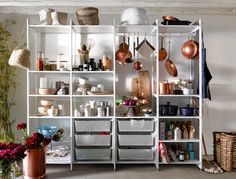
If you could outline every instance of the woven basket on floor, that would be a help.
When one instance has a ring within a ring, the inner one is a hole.
[[[236,171],[236,133],[217,132],[213,132],[214,148],[214,159],[220,167],[226,171],[232,172],[230,171]]]

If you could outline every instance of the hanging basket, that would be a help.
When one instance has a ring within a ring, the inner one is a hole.
[[[9,63],[9,65],[22,68],[25,69],[30,68],[31,64],[30,59],[30,51],[26,49],[17,49],[17,48],[13,50],[8,63]]]

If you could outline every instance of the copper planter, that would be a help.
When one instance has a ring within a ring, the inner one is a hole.
[[[39,148],[35,149],[27,149],[26,154],[27,155],[23,160],[23,173],[24,179],[45,179],[46,177],[46,164],[45,160],[46,156],[46,149],[44,148]]]

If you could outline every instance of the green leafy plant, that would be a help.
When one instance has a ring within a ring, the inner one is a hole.
[[[10,119],[10,111],[11,107],[16,104],[15,103],[14,96],[17,84],[16,80],[17,74],[17,70],[13,67],[8,65],[8,61],[12,50],[10,42],[11,34],[7,29],[9,25],[15,24],[15,22],[13,21],[6,20],[6,22],[2,23],[0,23],[0,127],[0,142],[7,142],[14,141],[14,135],[12,129],[13,120]]]

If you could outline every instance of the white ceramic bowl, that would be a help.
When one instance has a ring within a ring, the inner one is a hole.
[[[121,25],[149,25],[149,22],[147,14],[145,9],[141,8],[128,8],[126,9],[125,9],[121,15]]]
[[[38,90],[37,88],[37,93],[40,95],[55,95],[56,91],[56,89],[52,88],[39,88]]]
[[[80,85],[84,85],[88,84],[89,79],[85,77],[79,77],[79,83]]]
[[[52,106],[53,104],[53,100],[41,100],[40,102],[42,106]]]
[[[48,115],[48,112],[47,112],[49,108],[50,107],[43,106],[39,106],[38,108],[38,112],[43,115]]]

